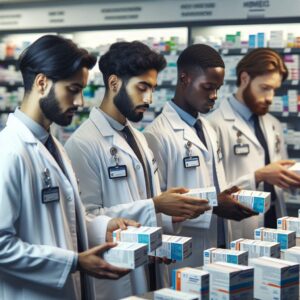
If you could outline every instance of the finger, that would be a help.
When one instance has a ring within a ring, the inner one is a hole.
[[[126,224],[124,219],[118,219],[117,222],[118,228],[120,228],[122,230],[126,230],[127,228]]]
[[[97,254],[101,254],[109,249],[114,247],[117,246],[117,243],[108,242],[104,244],[103,245],[97,246],[91,249],[91,253]]]
[[[279,187],[283,189],[288,189],[290,187],[285,181],[281,180],[282,181],[279,181],[278,185],[277,183],[278,187]]]
[[[121,268],[111,264],[103,260],[102,259],[101,269],[105,271],[107,271],[118,274],[128,273],[130,270],[125,268]]]
[[[180,200],[184,202],[185,203],[192,205],[196,205],[196,206],[208,204],[209,203],[207,199],[203,199],[195,197],[189,196],[181,196]]]
[[[180,217],[179,215],[179,217],[173,216],[172,219],[172,223],[177,223],[184,222],[186,219],[184,217]]]
[[[118,279],[123,276],[129,273],[129,271],[125,273],[121,274],[117,274],[113,272],[111,272],[104,270],[102,270],[98,272],[95,277],[102,279],[106,278],[109,279]]]
[[[249,215],[258,215],[258,213],[250,208],[242,204],[238,203],[236,204],[239,209],[243,214],[251,216]]]
[[[295,173],[295,172],[288,170],[284,170],[283,172],[285,176],[286,176],[290,179],[296,182],[296,184],[300,184],[300,176]]]
[[[141,224],[133,220],[129,219],[124,219],[124,223],[128,226],[140,227],[141,225]]]
[[[182,187],[174,187],[176,188],[172,188],[168,189],[168,192],[173,193],[183,194],[188,192],[189,190],[189,189]]]

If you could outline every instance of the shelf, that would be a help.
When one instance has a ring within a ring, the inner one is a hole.
[[[270,111],[270,115],[271,114],[276,117],[279,118],[289,118],[289,119],[291,118],[296,119],[300,118],[300,113],[292,112],[274,112]]]
[[[293,87],[299,89],[300,91],[300,80],[287,80],[283,82],[279,89],[285,88],[289,88]],[[234,85],[236,85],[236,79],[225,79],[225,84]]]
[[[219,52],[223,55],[244,55],[253,50],[258,48],[235,48],[233,49],[220,49]],[[281,54],[300,54],[300,48],[271,48]]]
[[[23,83],[19,82],[0,82],[0,87],[12,88],[16,88],[23,87]]]
[[[291,158],[300,158],[300,148],[295,147],[297,148],[295,150],[294,145],[288,145],[287,150],[288,152],[288,156]]]

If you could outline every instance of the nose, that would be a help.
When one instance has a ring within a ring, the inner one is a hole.
[[[145,92],[143,96],[143,102],[146,104],[150,104],[148,105],[152,104],[153,92],[151,91],[147,91],[149,92]]]
[[[83,107],[84,103],[83,93],[79,93],[74,99],[73,104],[74,106],[79,107]]]
[[[214,90],[210,93],[209,98],[211,100],[217,100],[218,97],[217,96],[218,91],[216,89]]]
[[[267,95],[265,101],[266,99],[266,103],[270,105],[272,104],[273,99],[275,95],[275,91],[274,90],[270,90]]]

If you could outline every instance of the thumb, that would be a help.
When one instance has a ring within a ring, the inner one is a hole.
[[[174,187],[176,188],[171,188],[167,190],[171,193],[176,193],[183,194],[188,192],[189,190],[189,189],[182,187]]]
[[[116,244],[118,243],[107,242],[109,243],[103,243],[105,244],[94,247],[91,250],[90,248],[91,253],[97,255],[101,254],[106,251],[118,245]]]
[[[278,161],[279,164],[283,166],[290,166],[295,164],[297,162],[294,160],[282,160]]]
[[[225,192],[228,194],[231,194],[239,191],[240,189],[240,188],[236,186],[233,186],[224,191]]]

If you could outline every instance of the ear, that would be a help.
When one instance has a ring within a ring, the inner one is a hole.
[[[247,87],[249,83],[251,78],[250,77],[248,73],[244,71],[243,71],[240,76],[241,87],[243,88]]]
[[[185,72],[181,72],[179,75],[180,84],[185,87],[189,84],[190,80],[190,79],[187,73]]]
[[[122,80],[116,75],[113,74],[109,76],[108,81],[108,86],[109,90],[116,94],[118,93],[120,89],[122,84]]]
[[[34,82],[34,86],[38,92],[41,96],[44,96],[51,87],[51,82],[47,77],[47,76],[41,73],[39,73],[35,78]]]

